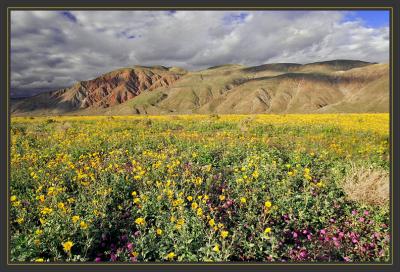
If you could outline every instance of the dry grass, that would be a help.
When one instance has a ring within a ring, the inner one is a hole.
[[[66,132],[68,130],[72,127],[72,124],[69,122],[63,122],[63,123],[57,126],[56,129],[58,131]]]
[[[248,130],[250,126],[253,122],[255,120],[255,116],[249,116],[242,120],[238,123],[238,128],[243,132],[248,131]]]
[[[346,177],[342,185],[345,192],[350,200],[356,201],[363,204],[376,205],[384,205],[388,206],[389,202],[390,195],[389,188],[389,172],[380,169],[368,168],[363,166],[359,167],[353,165],[352,169]]]

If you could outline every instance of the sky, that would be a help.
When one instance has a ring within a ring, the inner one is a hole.
[[[354,59],[373,62],[389,62],[389,11],[296,11],[292,10],[280,11],[188,11],[181,10],[143,11],[63,11],[59,10],[47,11],[11,11],[11,97],[27,96],[41,92],[68,87],[79,81],[91,79],[115,69],[137,65],[150,65],[177,66],[190,70],[198,70],[217,65],[232,63],[249,66],[279,62],[306,63],[337,59]]]

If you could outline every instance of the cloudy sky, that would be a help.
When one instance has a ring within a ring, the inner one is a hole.
[[[70,86],[77,81],[90,79],[117,68],[139,65],[153,65],[178,66],[191,70],[195,70],[228,63],[237,63],[249,66],[275,62],[291,62],[304,63],[336,59],[355,59],[374,62],[389,62],[389,11],[384,11],[11,11],[11,96],[24,96],[36,93]]]

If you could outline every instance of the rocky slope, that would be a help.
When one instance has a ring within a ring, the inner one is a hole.
[[[290,63],[268,64],[252,67],[247,67],[240,65],[222,65],[195,72],[190,72],[177,68],[155,67],[142,67],[126,68],[114,71],[92,80],[80,82],[69,88],[20,100],[12,104],[11,110],[13,114],[106,114],[115,115],[138,114],[184,114],[197,113],[201,114],[216,113],[318,113],[341,112],[389,112],[389,66],[385,64],[377,64],[359,61],[341,60],[303,64]]]
[[[69,88],[59,90],[40,94],[30,98],[22,99],[12,105],[12,112],[48,111],[52,113],[66,113],[87,108],[93,109],[110,107],[115,105],[120,104],[137,96],[144,91],[150,91],[162,87],[170,86],[186,72],[178,70],[176,71],[161,66],[157,67],[143,67],[137,66],[133,68],[125,68],[113,71],[91,80],[79,82]]]

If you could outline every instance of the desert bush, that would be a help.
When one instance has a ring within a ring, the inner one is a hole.
[[[345,178],[342,186],[349,199],[364,204],[389,206],[389,198],[390,194],[389,185],[390,180],[388,171],[383,170],[372,167],[358,166],[352,165],[352,167],[348,174]]]

